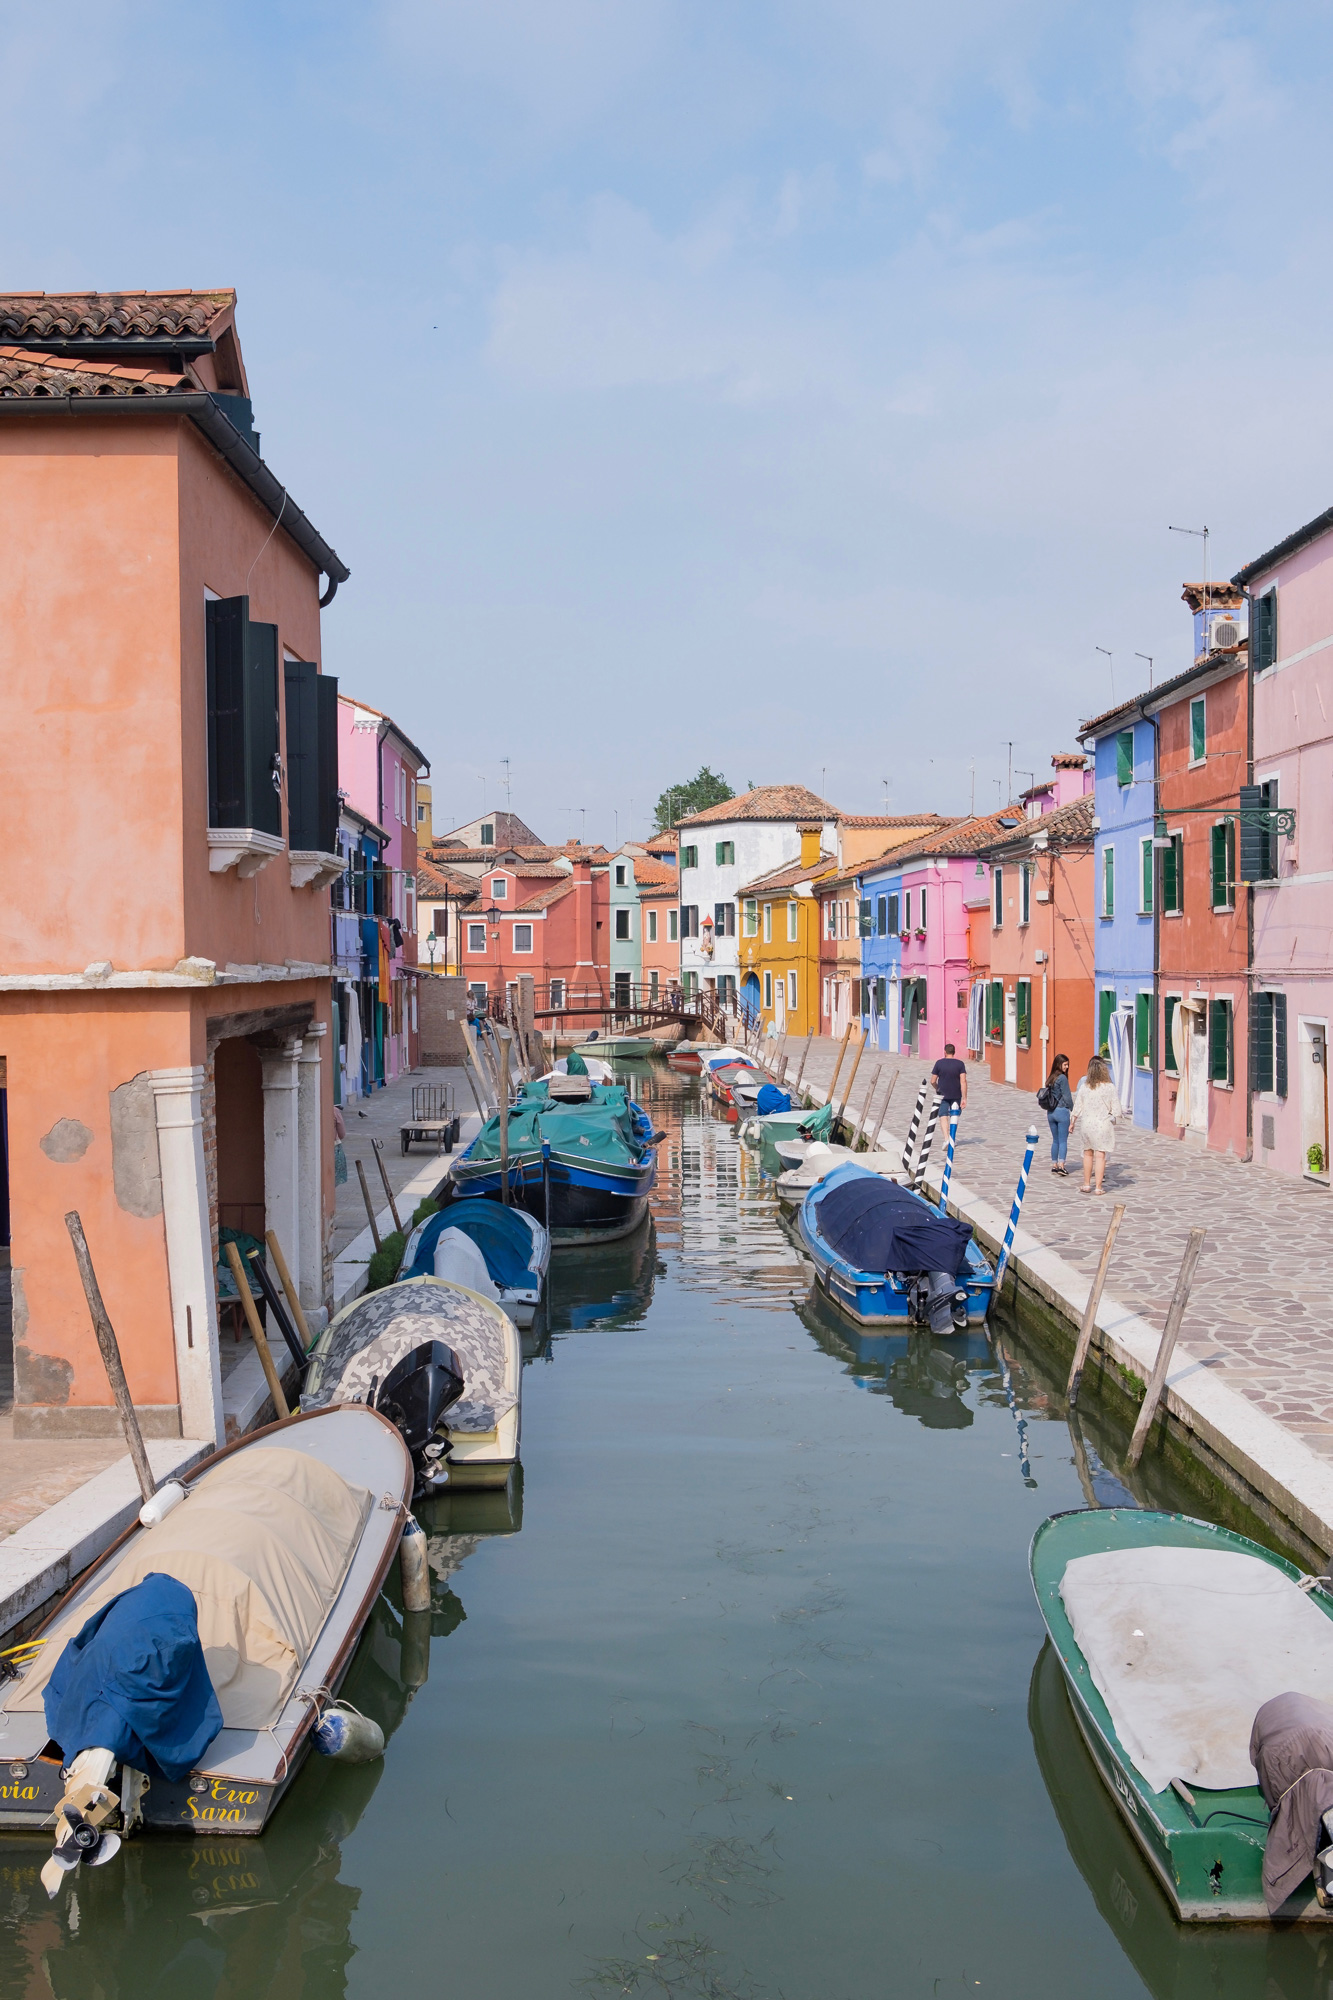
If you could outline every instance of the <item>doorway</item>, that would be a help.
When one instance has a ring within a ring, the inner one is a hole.
[[[785,977],[780,974],[775,977],[774,990],[774,1022],[776,1034],[780,1035],[786,1032],[785,1011]]]
[[[1208,1126],[1208,1022],[1207,999],[1196,995],[1190,1015],[1189,1090],[1189,1130],[1206,1138]]]
[[[614,1005],[617,1012],[627,1012],[631,1005],[631,975],[629,971],[617,971],[614,976]]]
[[[1015,1084],[1017,1080],[1017,1032],[1018,998],[1016,990],[1006,990],[1004,1013],[1004,1078],[1007,1084]]]
[[[1329,1138],[1327,1025],[1325,1021],[1302,1018],[1299,1025],[1301,1084],[1301,1171],[1327,1176],[1329,1169]],[[1311,1150],[1320,1147],[1318,1158],[1322,1163],[1321,1167],[1312,1163]]]

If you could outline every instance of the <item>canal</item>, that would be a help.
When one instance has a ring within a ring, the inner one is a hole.
[[[666,1131],[652,1225],[628,1244],[558,1260],[548,1320],[527,1341],[521,1486],[510,1494],[445,1497],[426,1510],[435,1591],[430,1652],[403,1636],[394,1588],[379,1604],[346,1690],[391,1735],[383,1763],[351,1769],[312,1758],[263,1840],[141,1838],[50,1906],[36,1878],[49,1841],[0,1839],[0,2000],[246,2000],[411,1994],[501,2000],[632,1994],[651,2000],[876,2000],[968,1994],[994,2000],[1152,1995],[1305,2000],[1333,1992],[1333,1957],[1319,1936],[1178,1928],[1092,1771],[1044,1644],[1025,1564],[1032,1531],[1053,1510],[1130,1498],[1115,1472],[1118,1435],[1092,1408],[1072,1435],[1039,1350],[1014,1326],[997,1337],[867,1339],[818,1306],[767,1182],[692,1081],[640,1064],[634,1086]],[[1137,1489],[1155,1504],[1201,1504],[1160,1485]]]

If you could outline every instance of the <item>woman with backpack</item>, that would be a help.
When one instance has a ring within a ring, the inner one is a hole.
[[[1066,1157],[1070,1122],[1074,1101],[1069,1080],[1069,1057],[1057,1053],[1046,1082],[1037,1094],[1038,1104],[1046,1111],[1051,1135],[1051,1172],[1063,1176],[1067,1175]]]

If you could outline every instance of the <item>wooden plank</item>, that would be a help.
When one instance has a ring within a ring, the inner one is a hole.
[[[224,1249],[235,1280],[248,1327],[255,1344],[278,1418],[285,1421],[290,1413],[273,1360],[266,1335],[260,1322],[238,1246],[235,1242],[229,1240]]]

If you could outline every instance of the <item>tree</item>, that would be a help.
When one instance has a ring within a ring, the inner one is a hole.
[[[733,797],[733,790],[724,777],[703,765],[692,780],[664,791],[657,801],[654,811],[654,825],[657,832],[666,831],[684,818]]]

